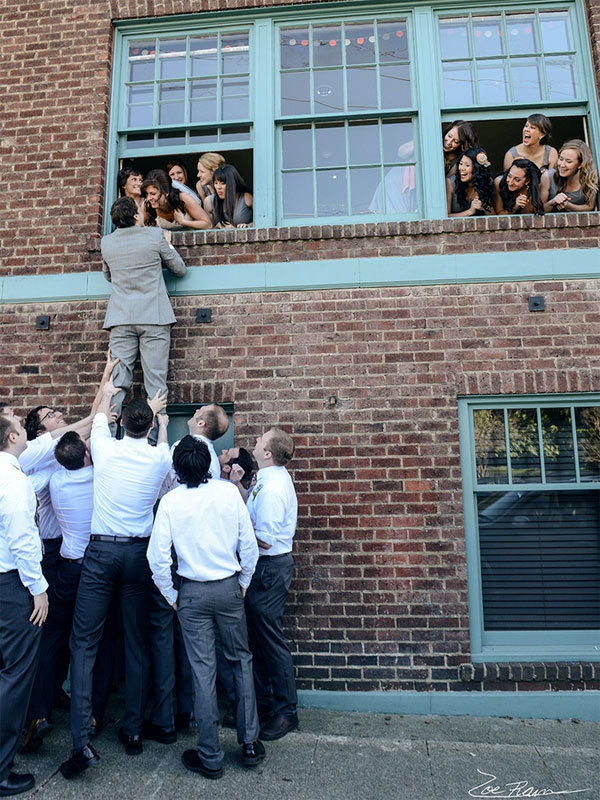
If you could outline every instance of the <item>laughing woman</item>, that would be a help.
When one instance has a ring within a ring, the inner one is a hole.
[[[513,161],[509,169],[495,179],[494,184],[494,203],[495,213],[500,215],[507,214],[533,214],[542,215],[544,211],[544,206],[541,194],[541,187],[542,175],[540,169],[532,162],[527,159],[518,158]]]
[[[599,184],[598,172],[594,163],[591,151],[587,144],[581,140],[575,139],[567,142],[562,146],[559,155],[557,169],[549,171],[549,198],[545,205],[545,211],[566,211],[570,212],[589,211],[596,209]]]
[[[537,113],[529,116],[526,121],[522,133],[522,142],[510,148],[505,154],[503,166],[504,170],[508,170],[515,159],[524,158],[533,162],[543,172],[556,166],[558,155],[556,149],[548,144],[552,129],[551,119],[542,114]]]
[[[463,153],[458,163],[457,174],[446,179],[448,216],[453,217],[481,216],[493,213],[493,184],[491,176],[490,165],[485,151],[480,148],[472,148]]]
[[[172,186],[172,182],[168,175],[162,170],[153,170],[142,184],[142,193],[145,197],[149,208],[149,213],[158,226],[166,230],[188,229],[207,229],[212,227],[211,219],[201,205],[188,194],[181,192]]]

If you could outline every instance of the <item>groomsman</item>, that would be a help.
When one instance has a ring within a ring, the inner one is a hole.
[[[294,445],[292,437],[281,429],[272,428],[257,438],[253,454],[258,466],[256,484],[250,489],[247,504],[257,540],[260,554],[257,566],[246,596],[246,607],[250,647],[253,654],[255,683],[258,709],[262,725],[259,738],[266,741],[278,739],[298,727],[297,698],[294,670],[290,649],[283,630],[284,609],[293,574],[292,548],[297,519],[297,499],[291,478],[285,466],[293,457]]]
[[[36,501],[32,486],[21,470],[18,459],[26,447],[27,437],[19,417],[2,414],[0,418],[0,664],[0,796],[9,796],[30,790],[34,785],[34,775],[13,772],[12,768],[27,709],[38,660],[42,625],[48,612],[47,582],[41,571],[41,544],[35,521]]]

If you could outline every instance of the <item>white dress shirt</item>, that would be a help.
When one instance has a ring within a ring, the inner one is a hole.
[[[57,520],[50,496],[50,481],[53,474],[58,470],[62,469],[53,456],[52,463],[44,468],[35,469],[29,476],[31,482],[37,497],[37,522],[41,539],[45,541],[47,540],[60,538],[62,534],[58,520]]]
[[[77,559],[82,558],[89,541],[93,508],[94,484],[94,470],[92,465],[75,470],[70,470],[62,468],[54,472],[50,480],[49,490],[53,507],[63,538],[60,553],[64,558]]]
[[[34,439],[27,442],[27,446],[23,453],[19,456],[19,463],[24,473],[29,474],[36,470],[40,470],[51,465],[54,460],[54,449],[58,439],[53,439],[50,433],[47,432],[42,435]]]
[[[193,489],[181,484],[162,498],[158,509],[147,553],[154,582],[171,606],[177,599],[171,576],[171,546],[174,545],[178,561],[178,575],[198,581],[211,581],[223,579],[237,573],[240,586],[246,588],[250,583],[258,558],[258,549],[250,518],[237,488],[228,481],[211,479],[206,483]]]
[[[194,438],[205,443],[207,446],[211,460],[209,470],[211,478],[216,479],[220,479],[221,475],[221,469],[218,457],[214,448],[213,442],[203,435],[195,434]],[[180,485],[175,471],[172,466],[166,477],[160,490],[159,497],[161,498],[167,493]],[[171,446],[171,457],[175,449],[181,440],[179,440]]]
[[[92,520],[92,534],[132,536],[149,536],[152,530],[153,510],[161,485],[171,465],[171,456],[167,442],[152,447],[145,438],[136,439],[126,435],[121,441],[112,438],[105,413],[97,413],[92,424],[91,439],[91,452],[94,465],[94,506]]]
[[[6,452],[0,452],[0,572],[4,573],[17,569],[22,583],[34,596],[46,591],[48,585],[42,573],[41,564],[42,555],[40,538],[35,522],[36,499],[31,483],[22,471],[16,457]]]
[[[247,506],[254,528],[257,539],[271,545],[268,550],[259,547],[260,555],[273,556],[291,552],[297,520],[297,511],[298,507],[296,495],[290,475],[285,467],[274,465],[258,469],[256,483],[249,491]]]

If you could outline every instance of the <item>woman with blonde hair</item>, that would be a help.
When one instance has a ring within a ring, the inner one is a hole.
[[[599,183],[597,171],[590,148],[585,142],[579,139],[573,139],[564,143],[559,152],[557,168],[548,172],[549,182],[549,198],[544,207],[546,212],[551,211],[566,211],[570,212],[591,211],[596,208]]]
[[[196,190],[203,203],[206,199],[215,194],[213,179],[214,171],[225,165],[226,160],[220,153],[209,152],[201,155],[198,160],[198,181],[196,185]]]

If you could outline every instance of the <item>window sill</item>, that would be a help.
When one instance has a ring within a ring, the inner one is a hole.
[[[464,218],[447,218],[439,220],[395,221],[343,224],[289,226],[266,228],[214,229],[203,231],[176,231],[173,235],[174,245],[195,246],[202,244],[232,244],[276,241],[371,238],[398,236],[414,236],[450,233],[540,229],[589,228],[600,225],[600,211],[591,212],[547,214],[543,216],[527,215],[511,215]]]
[[[600,681],[600,662],[582,661],[550,661],[520,660],[509,662],[489,662],[461,664],[458,668],[459,678],[463,683],[482,682],[522,682],[575,681]]]

